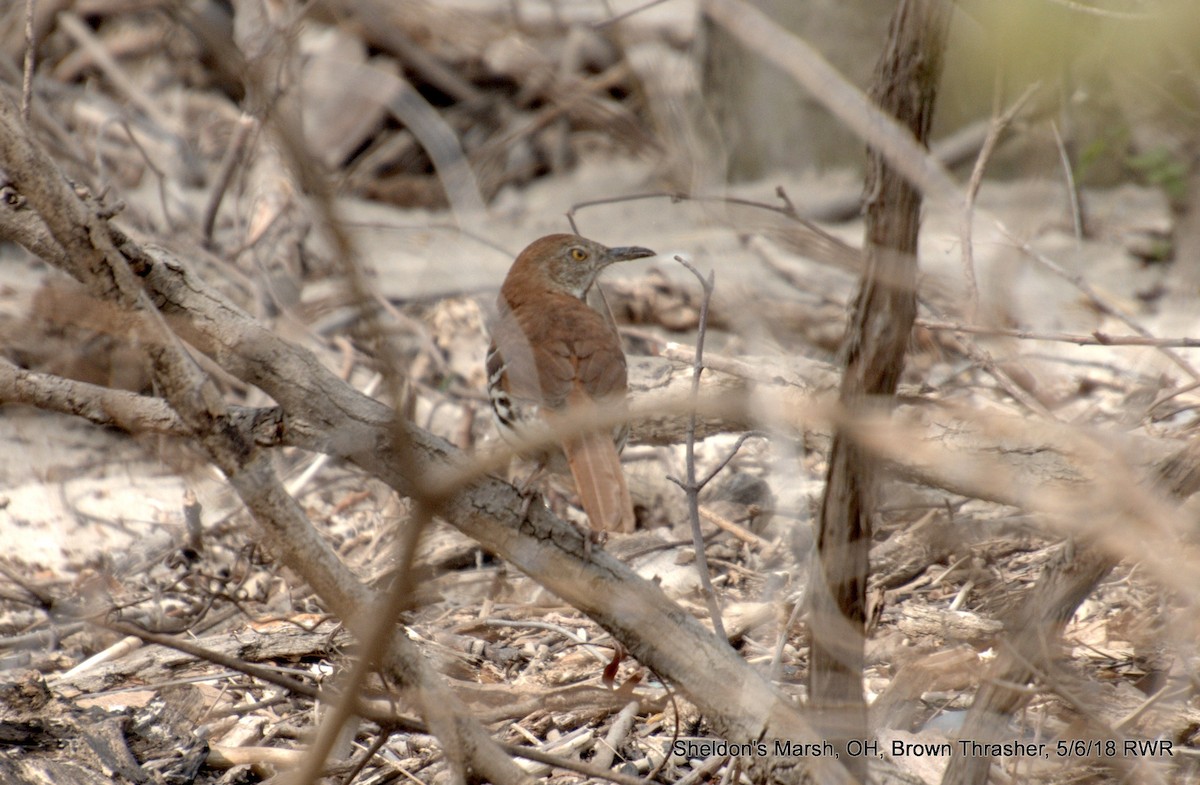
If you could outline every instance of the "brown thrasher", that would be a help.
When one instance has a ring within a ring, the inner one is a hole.
[[[487,356],[488,393],[500,432],[508,440],[525,424],[539,417],[552,425],[565,420],[561,415],[597,404],[623,401],[627,391],[626,361],[614,323],[585,302],[587,294],[600,272],[611,263],[654,256],[655,252],[639,247],[610,248],[575,235],[557,234],[537,239],[517,256],[503,284],[497,303],[499,311]],[[538,457],[541,465],[562,473],[561,459],[564,455],[593,530],[631,532],[635,524],[633,508],[619,456],[629,430],[623,425],[608,432],[592,432],[564,439],[561,452]]]

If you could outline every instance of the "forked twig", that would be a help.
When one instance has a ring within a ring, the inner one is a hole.
[[[695,442],[697,419],[694,411],[690,414],[685,446],[686,454],[686,480],[682,482],[673,476],[668,478],[683,489],[687,497],[697,569],[715,633],[721,640],[726,640],[719,602],[709,572],[699,512],[699,494],[704,485],[696,479]],[[696,350],[694,360],[691,392],[693,397],[699,393],[700,378],[703,368],[703,350],[706,333],[708,312],[715,281],[715,272],[711,271],[706,278],[694,266],[677,254],[674,259],[687,269],[696,277],[703,289],[703,297],[700,310]],[[705,482],[712,479],[711,473]]]

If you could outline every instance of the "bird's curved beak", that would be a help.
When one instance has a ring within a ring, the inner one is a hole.
[[[610,248],[608,252],[609,260],[615,262],[631,260],[656,256],[656,252],[642,247],[631,246]]]

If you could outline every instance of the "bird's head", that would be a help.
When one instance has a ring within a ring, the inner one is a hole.
[[[510,278],[516,273],[522,277],[531,276],[553,290],[570,294],[582,300],[600,272],[609,265],[618,262],[654,256],[655,252],[642,247],[609,247],[576,235],[564,234],[555,234],[540,238],[532,243],[519,254],[510,274]]]

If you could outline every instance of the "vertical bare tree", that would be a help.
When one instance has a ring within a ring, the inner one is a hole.
[[[813,642],[810,665],[810,695],[824,731],[843,751],[848,740],[867,738],[867,720],[861,685],[869,550],[872,533],[873,490],[877,483],[877,466],[843,431],[834,436],[825,491],[820,512],[816,554],[811,589]],[[848,411],[860,411],[895,393],[916,312],[917,250],[921,194],[875,151],[871,150],[865,187],[866,229],[866,265],[841,350],[845,368],[839,398]],[[901,0],[890,25],[887,44],[878,63],[871,96],[883,110],[895,116],[923,145],[927,140],[940,73],[948,19],[948,5],[940,0]],[[866,771],[865,759],[845,756],[853,774],[862,779]]]

